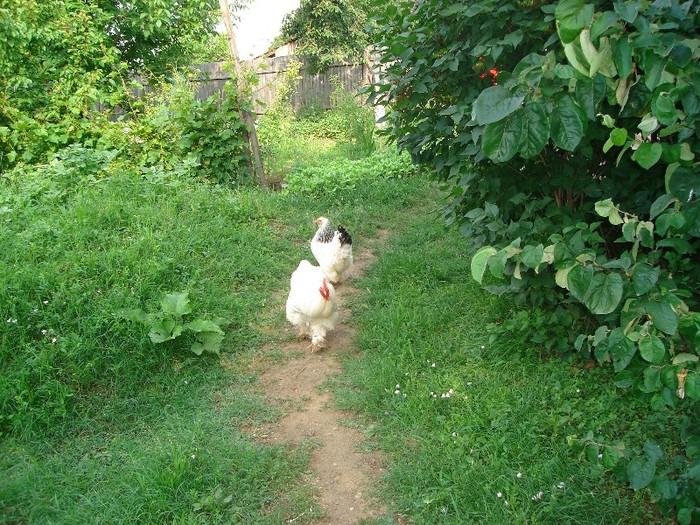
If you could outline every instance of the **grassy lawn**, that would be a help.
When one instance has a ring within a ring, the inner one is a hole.
[[[349,225],[358,251],[384,227],[392,233],[377,263],[357,287],[367,291],[352,304],[363,355],[346,357],[347,374],[333,384],[340,407],[354,409],[371,446],[385,450],[390,462],[386,498],[392,508],[415,523],[642,523],[656,519],[646,500],[615,481],[595,458],[586,459],[577,442],[590,431],[611,441],[635,433],[659,436],[672,417],[655,416],[613,387],[606,372],[545,355],[515,336],[490,342],[485,325],[500,321],[512,306],[485,293],[470,278],[464,238],[441,227],[442,193],[423,177],[383,178],[379,172],[362,181],[362,170],[335,156],[331,165],[350,174],[334,187],[335,174],[305,174],[327,180],[304,195],[211,187],[165,177],[137,178],[118,166],[110,177],[77,184],[69,171],[49,179],[43,174],[2,181],[0,287],[0,523],[283,523],[304,513],[304,520],[320,516],[313,491],[303,484],[310,451],[256,443],[243,429],[281,416],[254,394],[261,345],[287,339],[283,308],[290,273],[301,258],[308,258],[313,218],[323,214]],[[166,293],[189,291],[194,317],[229,319],[221,359],[211,355],[196,356],[178,341],[152,345],[145,328],[119,317],[124,307],[155,311]],[[379,157],[382,170],[397,163]]]
[[[311,258],[307,244],[314,231],[313,219],[322,213],[352,225],[358,248],[381,227],[397,228],[397,210],[414,206],[428,197],[431,187],[416,177],[401,183],[381,179],[331,197],[296,196],[249,189],[226,189],[188,183],[169,177],[137,178],[118,168],[110,177],[76,185],[73,171],[29,174],[16,180],[4,179],[0,263],[0,467],[0,523],[281,523],[303,513],[312,519],[313,493],[302,482],[310,450],[258,444],[241,429],[275,419],[281,415],[252,394],[256,374],[250,364],[263,357],[257,352],[263,343],[291,337],[285,330],[283,304],[290,274],[301,258]],[[165,294],[188,291],[195,318],[223,317],[230,320],[220,359],[208,354],[198,357],[176,340],[154,346],[144,326],[124,320],[118,313],[128,307],[156,311]]]

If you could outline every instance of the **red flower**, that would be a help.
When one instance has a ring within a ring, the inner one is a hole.
[[[483,72],[480,76],[481,79],[485,78],[486,76],[485,72],[484,74]]]
[[[493,68],[489,70],[489,74],[494,78],[496,78],[498,74],[498,73],[497,69]]]

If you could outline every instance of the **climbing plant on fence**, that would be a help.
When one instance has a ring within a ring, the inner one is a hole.
[[[663,510],[676,509],[678,522],[685,524],[700,518],[699,356],[700,334],[700,180],[699,165],[700,73],[699,4],[674,0],[613,2],[574,0],[543,2],[535,0],[426,1],[387,7],[381,43],[384,76],[370,97],[391,107],[387,132],[418,161],[429,166],[451,190],[454,199],[448,211],[448,221],[457,223],[473,245],[472,276],[482,283],[488,271],[489,291],[514,294],[517,303],[536,307],[536,320],[523,323],[533,331],[533,339],[552,349],[577,351],[613,368],[615,385],[646,396],[655,410],[676,410],[688,422],[681,437],[684,452],[670,456],[651,441],[639,448],[605,447],[602,463],[626,477],[635,490],[648,488]],[[591,435],[582,444],[599,447]],[[506,328],[519,328],[515,319]]]

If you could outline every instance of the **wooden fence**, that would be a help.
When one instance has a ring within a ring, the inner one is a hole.
[[[355,93],[359,87],[366,84],[369,74],[367,66],[363,64],[352,64],[348,65],[338,64],[331,66],[329,70],[322,74],[311,74],[306,71],[304,58],[299,56],[286,56],[266,59],[265,58],[242,62],[243,67],[250,69],[257,74],[259,81],[258,85],[254,87],[256,97],[261,103],[256,103],[254,109],[256,113],[260,114],[264,113],[265,109],[275,98],[282,76],[287,70],[289,64],[293,59],[302,62],[300,73],[302,78],[298,83],[296,91],[292,99],[292,105],[297,109],[314,105],[327,108],[331,108],[331,95],[335,87],[331,79],[336,77],[339,83],[348,93]],[[195,66],[202,74],[197,95],[198,99],[203,100],[216,93],[220,93],[224,84],[230,77],[229,73],[222,71],[223,62],[215,62]]]

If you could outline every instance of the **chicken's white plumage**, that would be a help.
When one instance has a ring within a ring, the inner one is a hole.
[[[331,282],[335,284],[342,282],[343,273],[350,268],[353,263],[352,246],[352,239],[348,232],[339,224],[338,230],[334,231],[331,226],[330,221],[324,217],[320,217],[315,221],[318,226],[316,233],[311,241],[311,251],[318,262],[320,267]]]
[[[286,304],[286,316],[288,321],[296,327],[301,338],[310,338],[312,351],[324,348],[326,343],[325,337],[328,331],[333,330],[338,316],[337,312],[338,308],[335,290],[322,270],[303,259],[292,274],[290,281],[290,292]]]

